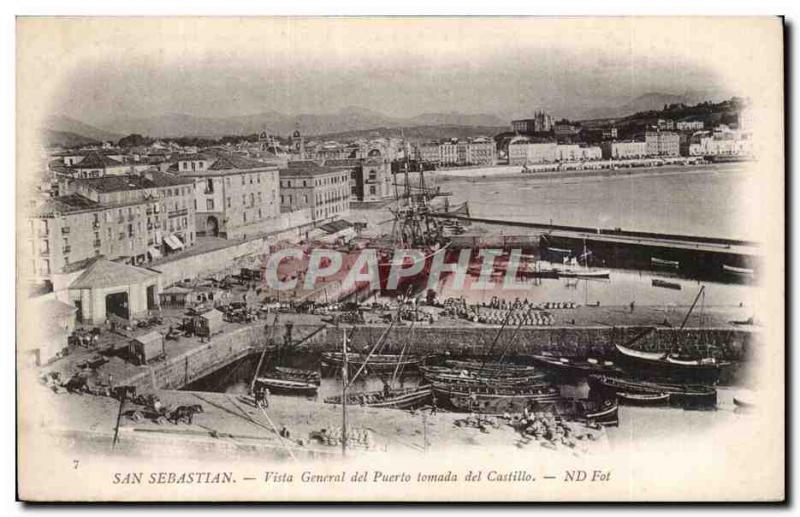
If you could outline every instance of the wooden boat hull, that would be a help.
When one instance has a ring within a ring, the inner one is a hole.
[[[399,355],[379,355],[375,354],[369,359],[366,369],[372,372],[393,372],[397,368],[399,363],[402,370],[416,369],[424,361],[424,357],[414,356],[407,356],[401,360]],[[342,368],[343,364],[343,358],[341,353],[335,352],[323,352],[321,356],[321,362],[325,365]],[[348,367],[357,369],[362,367],[368,355],[363,354],[354,354],[348,354]]]
[[[651,257],[651,264],[653,267],[667,269],[674,269],[676,270],[680,268],[680,263],[677,261],[655,258],[657,257]]]
[[[348,394],[348,405],[387,409],[407,409],[425,404],[430,401],[432,394],[432,389],[429,385],[422,387],[397,390],[391,390],[389,397],[386,397],[383,391],[360,392]],[[341,396],[330,397],[325,399],[325,403],[334,404],[341,404]]]
[[[675,380],[689,382],[697,382],[703,384],[714,384],[718,382],[723,369],[727,363],[676,362],[668,360],[666,353],[655,356],[659,354],[644,353],[625,348],[620,345],[615,345],[617,352],[617,360],[621,365],[639,373],[648,378]]]
[[[717,399],[717,393],[715,389],[707,386],[695,385],[688,385],[666,384],[641,381],[634,381],[620,378],[597,375],[592,375],[587,378],[591,391],[603,397],[612,396],[617,397],[620,392],[627,394],[660,395],[669,394],[669,405],[683,407],[687,409],[712,409],[716,407]]]
[[[754,270],[749,268],[736,267],[723,264],[722,267],[723,272],[733,275],[737,276],[746,277],[752,277],[754,274]]]
[[[311,383],[306,383],[294,381],[288,381],[284,379],[272,378],[267,376],[257,378],[255,384],[255,388],[264,387],[268,389],[271,394],[284,394],[293,395],[312,396],[316,394],[318,390],[318,385]]]
[[[444,367],[421,366],[420,371],[424,381],[432,384],[465,383],[480,385],[503,386],[522,386],[540,383],[547,376],[542,372],[536,372],[532,375],[514,376],[498,376],[483,372],[480,376],[475,371],[470,372]]]
[[[524,356],[536,366],[542,367],[551,371],[562,375],[578,377],[584,377],[593,374],[602,374],[617,375],[623,372],[614,365],[596,364],[586,361],[577,361],[571,360],[568,362],[561,361],[559,357],[553,357],[541,355]]]
[[[475,359],[477,360],[445,360],[444,365],[457,371],[463,370],[470,371],[478,371],[487,376],[528,376],[537,374],[536,368],[532,366],[520,365],[508,363],[500,363]]]
[[[648,407],[669,405],[670,401],[670,394],[666,393],[641,394],[622,391],[617,391],[616,394],[619,404],[630,406],[646,406]]]
[[[490,387],[478,387],[447,385],[433,385],[433,391],[437,398],[447,402],[456,411],[494,414],[499,413],[517,413],[534,403],[556,402],[560,397],[558,389],[549,385],[541,385],[530,387],[524,390],[506,389]]]

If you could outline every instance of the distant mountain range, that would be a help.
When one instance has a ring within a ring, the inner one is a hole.
[[[482,136],[491,137],[496,134],[509,130],[508,126],[458,125],[427,125],[404,127],[402,133],[404,137],[410,141],[421,141],[438,140],[446,138],[457,138],[461,139]],[[363,130],[348,131],[324,134],[313,137],[320,141],[331,140],[347,140],[364,138],[365,139],[396,137],[400,135],[399,130],[395,128],[380,127]]]
[[[371,133],[387,136],[400,134],[400,128],[406,128],[413,134],[406,134],[410,138],[439,138],[443,136],[472,136],[490,131],[500,132],[508,128],[510,121],[492,114],[467,114],[455,112],[425,113],[411,117],[392,117],[373,110],[351,106],[329,114],[301,114],[289,115],[274,110],[248,115],[225,117],[208,117],[177,113],[172,113],[140,117],[114,117],[93,125],[65,116],[51,116],[43,126],[50,141],[65,142],[60,145],[80,145],[66,142],[80,142],[80,137],[95,141],[118,140],[123,136],[134,133],[156,138],[173,137],[194,137],[217,138],[228,135],[245,135],[266,131],[272,134],[287,136],[297,129],[307,137],[341,138],[348,136],[365,136]],[[616,107],[572,106],[570,117],[575,120],[598,118],[624,117],[641,111],[660,110],[666,104],[681,103],[690,104],[703,100],[698,93],[687,92],[681,95],[652,92],[644,94]],[[456,130],[452,135],[441,133],[446,130]],[[560,118],[561,114],[555,109],[553,115]]]
[[[175,113],[136,118],[118,118],[102,123],[102,129],[111,133],[125,134],[136,133],[153,137],[165,137],[188,136],[216,138],[227,135],[243,135],[257,133],[265,130],[270,134],[287,135],[299,129],[306,136],[365,130],[376,128],[396,128],[432,125],[481,126],[505,126],[507,122],[494,115],[486,114],[440,113],[427,113],[407,118],[392,117],[371,110],[354,107],[349,107],[330,114],[305,114],[289,115],[273,111],[241,116],[215,118]]]

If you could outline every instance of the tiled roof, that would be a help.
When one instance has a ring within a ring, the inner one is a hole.
[[[80,169],[94,169],[118,166],[123,166],[123,163],[110,157],[95,151],[89,153],[78,163],[73,166],[73,168]]]
[[[100,204],[92,200],[78,194],[72,194],[58,197],[46,200],[41,206],[36,209],[36,215],[40,217],[50,217],[61,214],[66,214],[99,207]]]
[[[218,158],[209,168],[209,170],[219,171],[220,170],[243,169],[255,169],[269,167],[269,164],[234,154],[220,154]]]
[[[331,159],[325,160],[324,165],[330,167],[358,167],[362,165],[363,160],[356,158],[348,158],[346,159]]]
[[[303,177],[323,175],[335,172],[341,173],[341,170],[336,168],[321,166],[313,162],[303,162],[302,166],[299,162],[289,162],[289,167],[287,168],[280,169],[280,177]]]
[[[87,185],[94,190],[103,193],[166,187],[193,184],[192,180],[186,178],[182,178],[174,174],[161,172],[155,168],[151,168],[146,171],[135,175],[122,175],[106,176],[98,178],[77,179],[76,181]]]
[[[199,176],[210,175],[228,172],[245,171],[268,168],[273,168],[274,164],[252,159],[241,155],[228,152],[224,152],[216,149],[208,149],[203,152],[191,155],[181,155],[172,159],[173,163],[169,166],[168,171],[182,174],[188,176]],[[194,170],[190,171],[180,170],[178,166],[178,161],[190,161],[193,160],[203,160],[212,162],[210,166],[203,170]]]
[[[159,273],[145,269],[125,264],[110,261],[104,257],[100,257],[94,262],[79,276],[69,286],[70,289],[87,289],[104,288],[141,283],[157,276]]]

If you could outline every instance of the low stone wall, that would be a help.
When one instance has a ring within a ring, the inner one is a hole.
[[[195,348],[176,356],[168,356],[166,360],[151,365],[144,371],[128,379],[121,380],[120,384],[135,385],[139,391],[147,392],[156,389],[176,389],[184,386],[254,352],[255,346],[264,342],[264,332],[263,324],[242,327],[229,332],[212,337],[210,342],[200,344]]]
[[[257,324],[242,327],[214,337],[209,343],[204,343],[185,353],[152,365],[148,369],[120,383],[132,385],[145,392],[154,389],[177,389],[206,376],[238,360],[258,351],[264,342],[264,321]],[[612,352],[614,343],[623,344],[643,331],[641,327],[610,328],[606,327],[542,327],[519,329],[513,342],[506,351],[507,355],[538,353],[549,351],[572,355]],[[429,354],[449,352],[454,355],[488,353],[497,333],[497,327],[415,327],[392,328],[387,337],[384,353],[399,353],[405,344],[413,341],[413,352]],[[741,361],[746,359],[755,336],[752,332],[727,329],[684,329],[677,338],[684,349],[705,352],[707,344],[716,348],[718,356],[727,360]],[[319,332],[303,344],[303,349],[315,352],[341,350],[342,328],[329,327]],[[636,348],[647,350],[668,350],[676,341],[676,330],[659,329],[636,342]],[[385,329],[382,325],[346,329],[353,348],[357,350],[374,345]],[[319,328],[313,325],[294,325],[291,330],[293,341],[299,341]],[[505,329],[494,346],[494,353],[500,353],[516,329]],[[275,340],[282,341],[288,329],[280,324],[275,334]]]
[[[232,264],[239,258],[254,255],[265,250],[264,239],[259,238],[204,253],[199,255],[189,256],[160,264],[151,268],[162,273],[161,285],[165,287],[183,280],[209,275],[224,269]]]
[[[512,354],[528,354],[549,351],[572,355],[581,355],[588,352],[595,353],[613,352],[615,344],[624,344],[644,331],[644,327],[533,327],[518,329],[507,328],[502,332],[494,348],[495,352],[501,351],[516,332],[514,340],[506,352]],[[421,353],[483,354],[488,353],[499,327],[418,327],[413,328],[405,327],[391,329],[386,339],[386,353],[400,352],[404,344],[413,341],[414,352]],[[728,360],[744,360],[755,336],[750,332],[740,330],[707,328],[703,329],[683,329],[678,336],[673,329],[658,329],[637,341],[634,348],[651,351],[667,351],[677,342],[687,351],[696,350],[705,354],[707,345],[710,352]],[[314,350],[340,350],[342,336],[341,329],[329,328],[322,331],[304,344]],[[348,330],[348,336],[356,349],[374,344],[386,328],[381,326],[369,326]],[[295,326],[292,330],[293,339],[298,340],[314,331],[316,327]],[[285,328],[276,334],[282,336],[286,332]]]

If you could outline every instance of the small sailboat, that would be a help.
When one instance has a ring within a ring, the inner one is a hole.
[[[676,260],[671,260],[663,259],[656,257],[651,257],[651,266],[655,268],[672,269],[680,269],[680,262]]]
[[[726,265],[728,264],[723,264],[722,267],[723,272],[734,275],[742,277],[754,277],[754,271],[752,268],[748,268]]]

